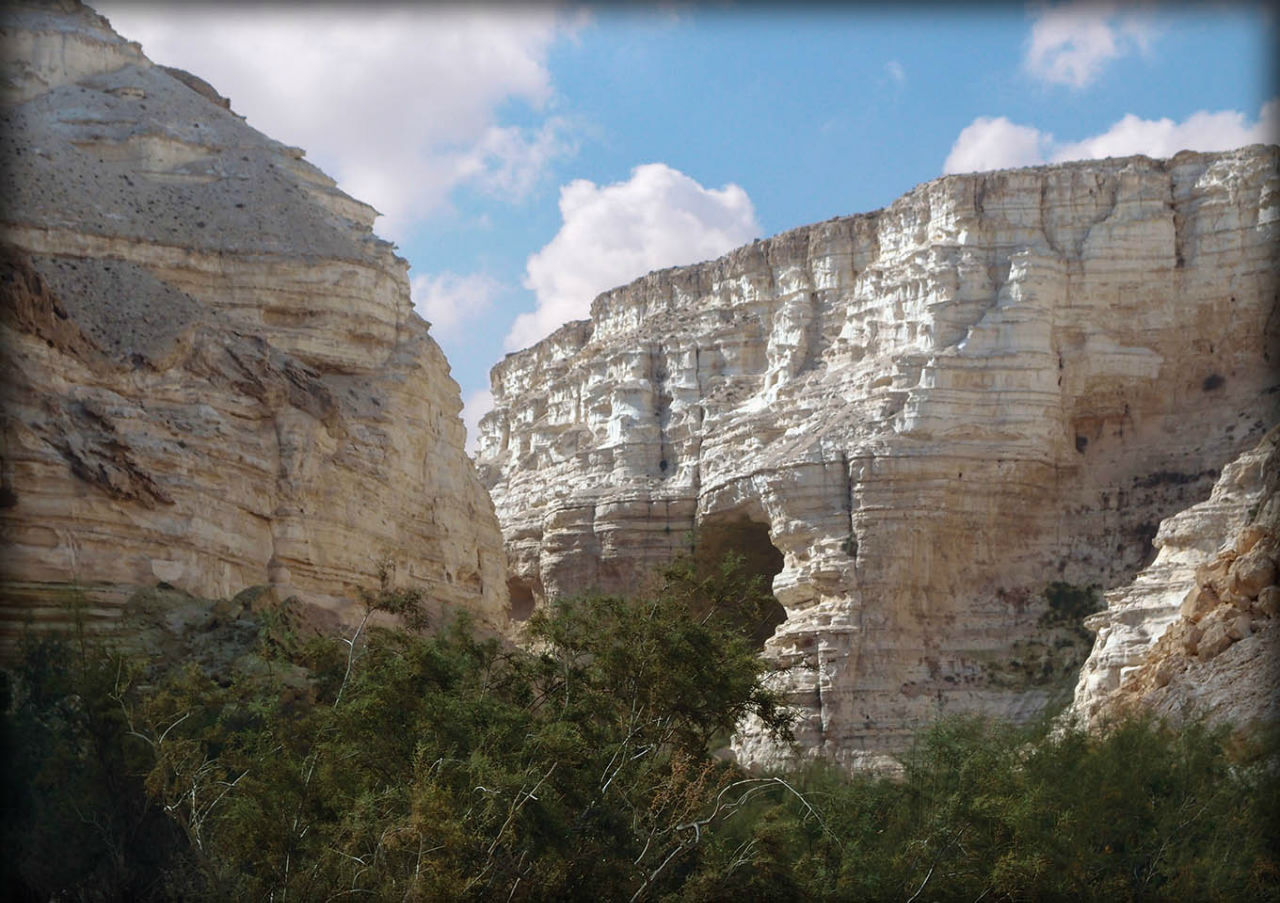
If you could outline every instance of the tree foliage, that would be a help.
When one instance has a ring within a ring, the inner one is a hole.
[[[940,720],[921,735],[905,759],[900,779],[849,776],[818,764],[790,779],[807,806],[783,793],[718,835],[686,899],[755,898],[807,900],[1219,900],[1276,899],[1280,892],[1280,859],[1276,845],[1280,793],[1273,745],[1195,723],[1176,728],[1147,717],[1131,717],[1094,734],[1044,723],[1021,728],[967,716]]]
[[[144,792],[144,776],[152,761],[144,744],[130,734],[121,701],[122,691],[135,678],[139,664],[90,640],[79,626],[71,637],[25,638],[18,667],[6,673],[0,769],[5,778],[3,830],[4,870],[0,883],[17,899],[138,900],[166,899],[163,874],[183,857],[179,829]]]

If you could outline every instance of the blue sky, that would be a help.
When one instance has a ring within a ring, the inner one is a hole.
[[[794,10],[778,6],[434,7],[171,7],[153,3],[97,3],[116,28],[159,63],[181,66],[211,81],[259,130],[300,147],[348,191],[386,214],[375,228],[410,261],[415,302],[447,354],[466,403],[469,429],[487,406],[488,370],[501,356],[586,313],[594,294],[654,269],[713,257],[737,245],[803,224],[884,206],[910,188],[944,173],[1133,153],[1167,156],[1183,148],[1210,150],[1277,138],[1274,18],[1263,5],[1002,4],[892,7],[821,5]]]

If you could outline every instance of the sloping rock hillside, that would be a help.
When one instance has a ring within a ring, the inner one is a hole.
[[[464,606],[494,621],[506,618],[505,562],[493,507],[463,450],[459,391],[425,322],[412,312],[405,262],[370,231],[376,211],[344,194],[296,150],[250,128],[210,86],[188,73],[155,66],[88,8],[68,2],[6,7],[3,14],[0,158],[3,319],[3,444],[0,448],[0,522],[5,542],[0,631],[11,637],[24,621],[54,619],[69,586],[84,589],[96,617],[112,618],[135,587],[161,584],[216,598],[262,583],[342,616],[360,587],[377,587],[379,562],[390,562],[399,585],[422,589],[434,603]]]
[[[617,589],[691,541],[746,540],[787,614],[765,650],[788,669],[781,679],[804,717],[797,736],[808,750],[851,764],[873,764],[938,712],[975,711],[1022,719],[1069,697],[1092,639],[1079,625],[1102,591],[1127,583],[1150,561],[1160,520],[1205,498],[1226,464],[1259,441],[1278,416],[1277,221],[1280,205],[1277,147],[1255,146],[1225,153],[1115,159],[947,177],[919,186],[884,210],[800,228],[699,265],[657,272],[595,298],[590,319],[570,324],[492,370],[495,410],[484,419],[478,462],[497,505],[510,562],[513,612],[522,613],[550,596],[595,586]],[[738,740],[739,755],[756,762],[774,761],[780,752],[748,728]]]
[[[1280,556],[1280,431],[1279,427],[1253,448],[1226,467],[1208,499],[1162,522],[1155,541],[1160,553],[1135,581],[1108,594],[1108,607],[1085,622],[1098,633],[1094,648],[1083,669],[1074,700],[1074,711],[1094,725],[1131,707],[1140,707],[1170,718],[1205,717],[1238,725],[1280,720]]]

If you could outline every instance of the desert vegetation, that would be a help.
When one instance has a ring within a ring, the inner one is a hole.
[[[1134,718],[1092,734],[1040,724],[1016,727],[969,718],[942,720],[918,737],[898,776],[848,775],[817,763],[780,774],[746,773],[722,753],[723,741],[749,712],[785,739],[787,712],[771,689],[753,635],[770,598],[759,579],[745,577],[732,558],[710,570],[679,561],[634,597],[584,596],[533,613],[520,649],[479,630],[462,615],[424,624],[421,596],[384,584],[366,597],[366,621],[345,636],[305,635],[289,605],[234,615],[245,655],[177,660],[83,634],[31,637],[5,679],[5,885],[26,900],[725,900],[1019,900],[1260,899],[1280,895],[1280,858],[1275,850],[1278,774],[1261,735]],[[395,613],[400,627],[376,626]]]

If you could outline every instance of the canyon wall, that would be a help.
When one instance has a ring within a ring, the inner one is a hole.
[[[919,186],[884,210],[808,226],[744,247],[708,263],[656,272],[595,298],[589,320],[574,322],[493,368],[494,410],[483,419],[477,464],[494,498],[506,541],[513,611],[520,616],[549,597],[593,588],[619,589],[694,541],[719,543],[728,532],[764,536],[782,555],[772,586],[787,615],[765,648],[800,716],[797,735],[804,750],[852,765],[874,765],[904,745],[914,729],[940,712],[973,711],[1023,719],[1069,697],[1093,638],[1079,625],[1102,592],[1129,582],[1152,559],[1159,522],[1207,497],[1225,464],[1258,443],[1280,414],[1276,260],[1280,193],[1276,146],[1256,146],[1219,154],[1182,153],[1167,161],[1136,157],[947,177]],[[746,762],[775,762],[784,754],[746,725],[735,746]]]
[[[406,263],[370,230],[377,212],[349,197],[302,155],[250,128],[209,85],[191,74],[154,65],[90,9],[67,2],[4,8],[0,149],[3,445],[0,449],[0,529],[4,539],[0,632],[11,639],[25,622],[62,618],[69,588],[87,597],[94,617],[110,621],[135,587],[162,584],[206,596],[225,596],[262,583],[314,605],[322,619],[347,616],[360,588],[377,588],[380,564],[389,564],[396,584],[422,590],[433,605],[463,606],[496,623],[506,618],[505,558],[493,507],[463,449],[460,395],[443,355],[411,305]]]

